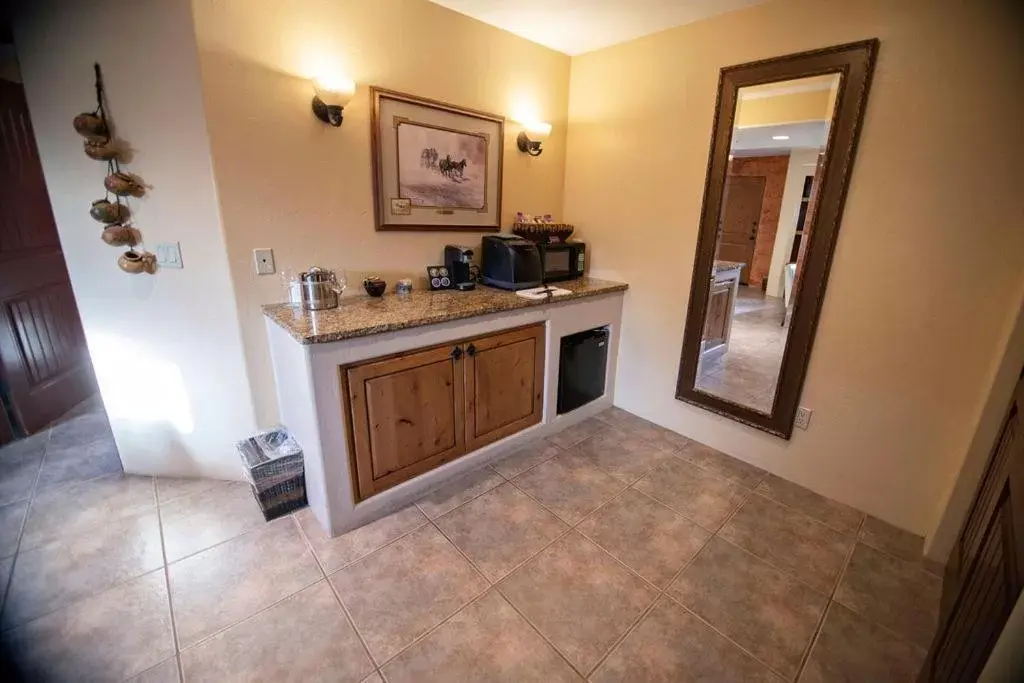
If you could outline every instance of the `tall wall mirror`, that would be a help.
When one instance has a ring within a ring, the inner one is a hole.
[[[876,39],[725,68],[721,72],[694,269],[677,388],[677,398],[786,438],[791,436],[837,236],[878,46]]]

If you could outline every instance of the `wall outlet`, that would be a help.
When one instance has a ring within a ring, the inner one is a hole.
[[[256,273],[259,275],[267,275],[275,273],[274,257],[272,249],[254,249],[253,251]]]
[[[807,430],[809,426],[813,412],[811,409],[804,407],[799,407],[796,414],[794,425],[800,429]]]
[[[172,243],[163,243],[155,245],[157,264],[164,268],[183,268],[183,264],[181,256],[180,245],[177,241]]]

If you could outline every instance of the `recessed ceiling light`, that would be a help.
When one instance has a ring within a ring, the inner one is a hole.
[[[781,141],[790,139],[790,136],[786,135],[776,135],[771,137],[773,138],[771,139]]]

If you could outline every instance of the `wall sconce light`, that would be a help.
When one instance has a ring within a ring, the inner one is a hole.
[[[343,120],[343,109],[351,100],[355,92],[355,83],[348,79],[340,79],[336,81],[326,81],[318,79],[313,82],[315,92],[312,102],[312,109],[315,116],[322,121],[336,127],[340,126]]]
[[[522,123],[524,129],[517,137],[517,144],[520,151],[536,157],[542,153],[542,142],[549,136],[551,129],[551,124],[538,121],[536,122]]]

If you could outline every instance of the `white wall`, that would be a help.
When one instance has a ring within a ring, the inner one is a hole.
[[[805,177],[814,173],[819,151],[815,149],[791,149],[780,212],[780,216],[768,276],[767,295],[782,298],[784,295],[784,267],[788,263],[794,240],[799,214]]]
[[[101,390],[124,465],[129,472],[238,478],[242,472],[232,442],[254,429],[255,422],[211,166],[192,18],[188,0],[79,0],[73,3],[48,0],[29,3],[14,23],[15,39],[32,120],[60,236]],[[102,63],[111,113],[119,135],[131,143],[135,157],[128,168],[153,186],[148,197],[130,204],[148,246],[164,241],[180,241],[185,269],[161,271],[154,276],[125,274],[115,266],[120,250],[103,244],[98,225],[87,215],[91,201],[103,196],[104,164],[88,159],[71,124],[74,114],[94,108],[93,61]]]

